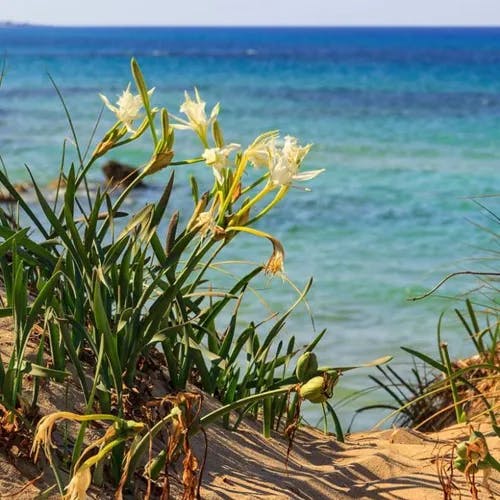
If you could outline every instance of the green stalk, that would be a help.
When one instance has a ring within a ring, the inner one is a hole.
[[[245,232],[253,235],[259,237],[268,239],[272,242],[274,238],[269,234],[263,231],[248,227],[244,226],[231,226],[226,228],[226,232]]]
[[[289,186],[282,186],[278,192],[273,200],[265,207],[254,217],[247,222],[248,225],[255,223],[257,221],[270,211],[270,210],[280,202],[289,190]]]
[[[454,403],[454,407],[456,416],[457,424],[465,422],[466,416],[459,402],[459,397],[455,380],[453,373],[451,362],[448,351],[447,344],[443,342],[440,345],[440,349],[442,353],[444,359],[453,399]]]
[[[225,214],[232,200],[233,196],[242,177],[247,164],[247,160],[245,155],[243,155],[240,160],[238,166],[234,175],[233,180],[226,197],[224,201],[221,205],[219,213],[219,224],[223,224]]]
[[[287,393],[295,387],[294,385],[288,385],[280,388],[249,396],[224,406],[206,415],[200,419],[200,425],[208,425],[214,422],[226,414],[240,407],[266,398]]]
[[[174,162],[169,163],[169,166],[174,166],[189,165],[197,163],[200,163],[205,161],[204,158],[200,157],[196,157],[198,158],[193,158],[191,159]]]
[[[263,402],[263,434],[266,439],[271,438],[272,416],[272,405],[273,401],[271,397],[266,397]]]
[[[323,427],[323,431],[326,437],[327,434],[328,436],[328,427],[327,418],[326,407],[325,403],[321,403],[322,410],[323,416],[323,422],[324,422]]]
[[[259,193],[246,204],[236,212],[237,213],[233,216],[237,219],[243,212],[245,212],[261,200],[269,193],[273,190],[273,187],[268,183]]]

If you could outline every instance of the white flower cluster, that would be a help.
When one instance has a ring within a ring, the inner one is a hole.
[[[250,162],[256,167],[267,167],[269,171],[269,181],[272,187],[291,186],[294,181],[306,181],[312,179],[324,171],[324,169],[303,172],[299,172],[299,168],[304,158],[311,148],[311,144],[300,146],[297,139],[291,136],[285,136],[281,142],[277,132],[273,131],[261,135],[243,152],[242,161]],[[223,171],[230,166],[229,155],[240,149],[241,145],[233,143],[224,146],[208,147],[208,131],[217,119],[219,111],[219,103],[214,106],[209,117],[205,111],[206,103],[202,100],[196,87],[194,93],[194,99],[185,91],[185,100],[180,107],[180,112],[185,115],[186,119],[174,117],[177,122],[173,127],[182,130],[189,129],[194,131],[199,137],[205,148],[202,156],[208,166],[212,167],[214,175],[218,183],[223,184]],[[134,132],[132,126],[134,121],[141,118],[143,105],[141,96],[130,93],[130,83],[118,99],[116,106],[112,105],[105,95],[100,94],[101,99],[110,110],[114,112],[118,120],[123,123],[129,132]],[[148,95],[153,94],[154,88],[148,91]]]
[[[311,148],[311,144],[304,146],[299,146],[297,139],[291,136],[285,136],[282,147],[280,146],[277,133],[268,133],[261,136],[246,150],[244,154],[248,160],[256,167],[268,167],[270,174],[270,181],[273,186],[290,186],[293,181],[303,181],[312,179],[324,171],[324,169],[309,171],[301,173],[298,172],[301,163]]]

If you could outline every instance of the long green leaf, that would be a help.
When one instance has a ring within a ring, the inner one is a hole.
[[[425,362],[427,364],[446,374],[447,372],[445,364],[440,363],[429,356],[407,347],[402,346],[401,349],[418,358]]]
[[[22,229],[12,233],[5,241],[0,244],[0,257],[3,257],[4,255],[12,250],[12,244],[17,243],[25,237],[29,229]]]
[[[155,206],[154,215],[152,221],[152,225],[156,227],[159,225],[164,214],[170,199],[171,194],[174,184],[174,176],[176,172],[172,171],[168,182],[163,192],[161,197]]]
[[[38,229],[45,238],[50,238],[44,226],[40,220],[35,214],[24,200],[21,194],[19,194],[8,178],[4,172],[0,168],[0,183],[6,188],[9,193],[19,204],[24,211],[34,223]]]
[[[96,324],[99,334],[104,336],[105,355],[109,361],[114,379],[115,387],[118,393],[121,393],[122,388],[121,379],[122,370],[120,364],[120,358],[118,352],[117,338],[113,333],[110,326],[105,306],[102,298],[100,281],[96,280],[95,282],[93,300],[93,312]]]
[[[51,378],[58,379],[61,377],[66,377],[71,376],[71,373],[63,370],[58,370],[45,367],[34,363],[30,363],[29,369],[26,373],[33,376],[45,378]]]
[[[30,311],[26,321],[25,328],[25,333],[28,335],[41,313],[42,307],[44,307],[48,301],[49,297],[52,296],[55,287],[58,283],[61,275],[61,271],[56,271],[51,277],[38,292],[36,297],[30,309]]]

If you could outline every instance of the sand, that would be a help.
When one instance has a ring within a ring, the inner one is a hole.
[[[287,462],[288,441],[276,432],[270,440],[263,437],[259,423],[248,419],[243,421],[237,432],[230,431],[216,424],[207,428],[208,447],[201,491],[201,497],[208,500],[261,498],[272,499],[392,499],[417,500],[445,498],[438,471],[449,474],[449,465],[454,444],[469,437],[469,429],[466,425],[449,427],[439,432],[425,434],[407,429],[393,429],[381,431],[357,433],[347,436],[345,443],[338,442],[332,435],[325,435],[319,430],[303,426],[297,431],[294,445]],[[53,484],[47,464],[34,465],[26,457],[11,451],[7,456],[4,439],[0,444],[0,498],[33,499]],[[50,381],[45,385],[40,399],[41,415],[60,409],[79,410],[77,385],[70,379],[67,386]],[[500,498],[500,474],[494,471],[485,486],[481,471],[476,477],[479,499]],[[471,498],[470,489],[462,473],[454,472],[450,498]],[[486,421],[475,428],[485,433],[490,450],[495,458],[500,459],[500,439],[492,433]],[[8,355],[11,342],[8,320],[0,320],[0,351],[3,356]],[[171,483],[172,498],[181,496],[181,466],[172,472]],[[88,497],[98,499],[113,498],[113,491],[92,487]],[[192,441],[197,457],[203,457],[204,443],[199,433]],[[220,404],[212,398],[204,397],[204,412],[211,411]],[[53,489],[45,498],[57,498],[57,490]],[[142,493],[138,493],[127,498],[140,498]]]
[[[438,433],[424,434],[407,429],[394,429],[382,431],[357,433],[347,437],[345,444],[315,429],[303,427],[298,433],[287,467],[286,458],[287,443],[280,436],[267,441],[259,433],[259,426],[246,422],[237,433],[229,433],[218,428],[209,429],[209,451],[202,495],[205,499],[233,499],[254,498],[341,499],[345,498],[368,499],[443,499],[443,493],[438,474],[438,465],[448,467],[454,443],[468,437],[468,427],[463,425],[448,428]],[[482,484],[482,472],[477,475],[476,480],[480,499],[500,498],[500,474],[494,472],[488,480],[490,491]],[[453,498],[472,498],[463,474],[455,472]],[[500,456],[500,439],[490,433],[487,438],[491,452],[496,457]],[[483,431],[488,432],[488,425],[482,425]]]
[[[464,426],[451,427],[438,433],[425,434],[403,429],[358,433],[349,436],[343,444],[315,429],[303,427],[297,434],[295,443],[287,465],[286,460],[287,442],[278,435],[268,440],[259,433],[259,426],[252,422],[244,422],[238,432],[231,432],[214,425],[208,429],[208,453],[201,491],[201,497],[208,500],[261,498],[272,499],[400,499],[405,500],[444,499],[438,473],[438,464],[448,465],[452,444],[468,435],[468,428]],[[10,498],[39,473],[32,465],[8,463],[2,453],[0,457],[0,498]],[[480,499],[500,498],[500,474],[494,472],[489,479],[489,490],[484,487],[482,473],[477,474],[476,481]],[[455,472],[452,498],[472,498],[463,474]],[[46,486],[41,478],[16,497],[25,499],[34,498]],[[500,439],[488,434],[487,441],[494,456],[500,456]],[[105,494],[94,488],[88,498],[111,498],[110,493]],[[173,491],[179,493],[174,476],[172,483]]]

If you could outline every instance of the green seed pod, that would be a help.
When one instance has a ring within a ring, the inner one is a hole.
[[[472,431],[469,441],[466,445],[467,449],[467,458],[472,462],[476,464],[486,459],[489,454],[489,452],[486,440],[483,434],[476,431]]]
[[[316,374],[318,367],[318,363],[316,355],[312,352],[306,352],[300,356],[297,362],[295,373],[296,373],[297,379],[301,382],[306,382],[312,377]]]
[[[456,445],[456,452],[457,456],[454,462],[454,465],[457,470],[464,472],[468,465],[469,473],[474,473],[479,470],[483,470],[491,468],[490,456],[484,435],[481,433],[473,430],[468,441],[461,442]]]
[[[461,472],[465,472],[465,470],[467,466],[468,463],[466,459],[464,458],[456,457],[453,463],[455,469],[460,471]]]
[[[325,402],[328,398],[324,392],[324,377],[320,376],[315,376],[305,383],[300,387],[299,392],[300,396],[304,399],[306,399],[313,403],[321,403]]]
[[[467,457],[467,446],[466,442],[460,442],[460,443],[456,445],[456,453],[458,457],[465,460]]]
[[[300,397],[314,403],[323,403],[332,397],[333,392],[333,388],[338,378],[337,374],[333,375],[328,373],[324,373],[323,376],[317,376],[313,377],[301,385],[299,391]]]

